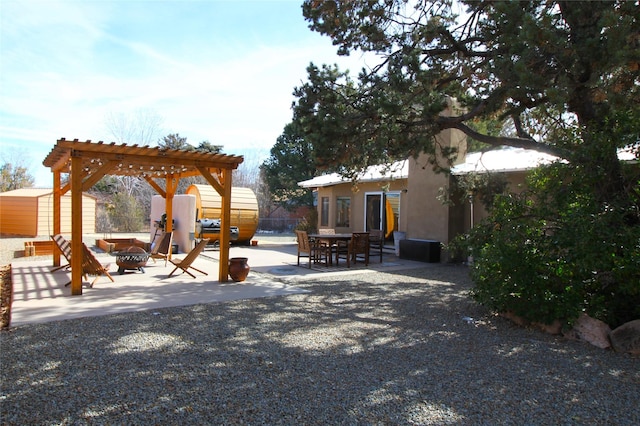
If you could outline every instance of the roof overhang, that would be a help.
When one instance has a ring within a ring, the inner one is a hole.
[[[456,175],[464,175],[474,173],[507,173],[520,172],[532,170],[538,167],[551,164],[555,162],[565,162],[567,161],[555,156],[537,151],[528,149],[505,146],[503,147],[483,152],[475,152],[467,154],[465,158],[465,162],[454,166],[451,170],[451,174]],[[618,150],[618,160],[628,163],[638,162],[637,155],[638,146],[630,146],[626,148]]]
[[[368,167],[365,172],[359,175],[357,179],[360,183],[371,182],[384,182],[392,180],[403,179],[408,178],[408,161],[404,160],[384,165],[377,165]],[[316,188],[333,186],[347,182],[349,181],[336,172],[315,177],[305,181],[298,182],[298,186],[305,188]]]
[[[545,153],[521,148],[507,147],[483,152],[475,152],[467,154],[465,158],[465,162],[452,167],[451,172],[452,175],[464,175],[474,173],[483,173],[498,172],[502,173],[517,172],[532,170],[543,165],[547,165],[560,160],[559,158]]]

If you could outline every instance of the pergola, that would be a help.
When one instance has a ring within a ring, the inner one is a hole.
[[[232,173],[245,159],[241,156],[237,156],[195,151],[168,149],[154,147],[122,144],[71,140],[61,138],[43,161],[44,166],[50,168],[53,174],[53,207],[54,213],[53,232],[58,235],[61,230],[61,197],[71,190],[71,202],[72,224],[71,247],[72,253],[82,253],[82,193],[92,187],[105,175],[135,176],[142,177],[166,200],[166,231],[172,231],[172,201],[181,178],[201,175],[220,194],[222,203],[220,245],[219,282],[228,282]],[[71,295],[82,295],[82,256],[71,256]],[[53,261],[54,266],[60,266],[60,250],[54,250]],[[62,173],[69,174],[68,181],[63,184],[61,177]],[[164,181],[164,189],[156,180]]]

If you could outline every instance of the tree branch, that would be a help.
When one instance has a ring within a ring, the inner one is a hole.
[[[452,119],[449,117],[439,117],[437,120],[442,129],[446,129],[453,128],[461,131],[471,138],[496,147],[505,145],[508,146],[523,148],[545,153],[565,159],[571,158],[571,152],[565,149],[538,142],[533,139],[525,138],[520,138],[500,136],[490,136],[478,132],[461,122],[456,118]]]

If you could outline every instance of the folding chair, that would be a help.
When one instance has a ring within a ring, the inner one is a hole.
[[[54,272],[61,269],[65,268],[69,268],[71,263],[71,246],[69,241],[64,238],[61,234],[58,234],[50,236],[61,252],[65,258],[68,264],[56,267],[49,272]]]
[[[169,262],[176,266],[174,269],[167,277],[171,277],[176,270],[180,268],[185,272],[194,278],[197,278],[193,274],[188,271],[188,269],[192,269],[205,275],[209,275],[207,273],[196,268],[191,265],[202,252],[210,239],[203,239],[198,243],[194,249],[189,252],[185,258],[181,260],[177,259],[169,259]]]
[[[150,256],[153,260],[155,264],[155,259],[164,259],[166,267],[168,259],[171,252],[172,242],[172,232],[163,232],[160,237],[160,240],[155,244],[150,253]]]
[[[109,278],[111,282],[115,282],[115,281],[108,271],[110,264],[102,265],[94,255],[84,243],[82,243],[83,248],[82,269],[82,273],[85,280],[88,280],[88,275],[97,277],[89,284],[91,288],[95,283],[101,276],[105,276]],[[68,286],[72,283],[70,282],[64,285]]]

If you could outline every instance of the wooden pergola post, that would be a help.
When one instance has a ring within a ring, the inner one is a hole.
[[[178,186],[179,179],[173,174],[171,174],[166,176],[165,193],[165,203],[166,221],[164,231],[167,232],[173,232],[173,202],[174,196]],[[171,259],[173,252],[172,248],[170,248],[168,254],[168,258]]]
[[[61,233],[61,195],[61,176],[60,172],[53,172],[53,234],[56,235]],[[61,253],[59,247],[54,243],[53,258],[53,267],[60,267],[60,255]]]
[[[229,257],[230,233],[231,214],[230,216],[231,204],[232,174],[230,170],[222,170],[221,173],[222,186],[221,201],[221,210],[220,249],[219,277],[222,282],[228,282]],[[222,247],[226,247],[226,250],[222,250]]]
[[[73,254],[71,258],[71,295],[82,295],[82,277],[83,273],[82,266],[83,257],[82,236],[82,172],[81,174],[82,159],[77,153],[73,152],[71,156],[71,199],[72,229],[71,251]]]

